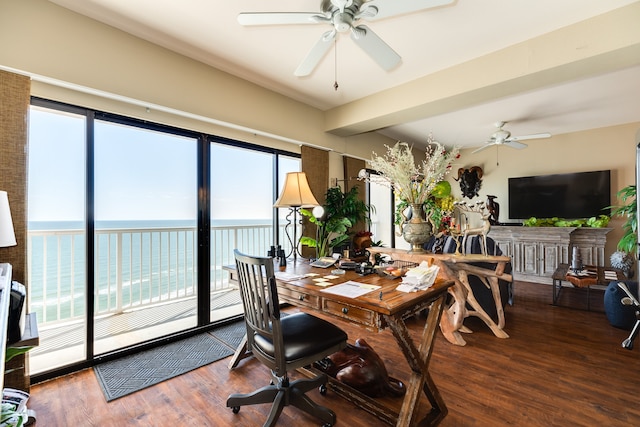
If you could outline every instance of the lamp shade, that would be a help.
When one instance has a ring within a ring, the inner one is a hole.
[[[319,205],[312,192],[309,186],[305,172],[290,172],[292,173],[287,173],[284,186],[281,193],[274,206],[279,208],[284,207],[313,207]]]
[[[8,195],[6,191],[0,191],[0,247],[5,247],[14,246],[17,244],[15,236],[11,213],[8,199]]]

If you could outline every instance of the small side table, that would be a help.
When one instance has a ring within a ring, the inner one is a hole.
[[[584,266],[582,271],[586,273],[579,275],[575,274],[569,270],[569,264],[559,264],[552,276],[553,290],[553,305],[556,305],[562,290],[562,281],[567,281],[574,287],[587,289],[587,310],[590,310],[590,288],[594,285],[600,285],[604,286],[613,280],[625,280],[626,278],[622,272],[617,269],[594,266]]]

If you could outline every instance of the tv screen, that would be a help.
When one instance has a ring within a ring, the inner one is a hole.
[[[531,217],[542,218],[552,218],[577,219],[610,214],[610,210],[603,209],[611,205],[610,182],[610,170],[562,174],[509,178],[509,219],[527,219]]]

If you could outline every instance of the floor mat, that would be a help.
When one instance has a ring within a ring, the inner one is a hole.
[[[225,345],[209,333],[204,333],[198,335],[142,352],[98,365],[94,369],[107,401],[111,401],[190,371],[229,356],[234,352],[229,344]],[[243,326],[244,322],[236,322]]]

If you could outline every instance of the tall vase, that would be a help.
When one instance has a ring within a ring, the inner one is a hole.
[[[412,247],[409,253],[424,253],[425,251],[423,245],[429,241],[433,234],[432,226],[430,222],[424,219],[423,207],[422,204],[411,204],[411,208],[412,214],[410,219],[405,221],[402,228],[402,236]]]

